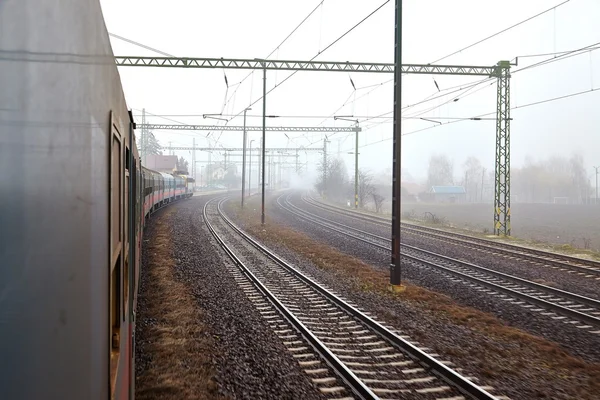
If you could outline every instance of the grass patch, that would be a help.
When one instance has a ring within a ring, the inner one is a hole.
[[[136,378],[136,399],[145,400],[172,399],[218,399],[216,382],[214,380],[215,373],[210,357],[214,344],[202,325],[202,313],[187,286],[177,280],[174,274],[175,263],[172,256],[171,231],[169,227],[170,217],[175,209],[169,209],[157,217],[153,234],[145,250],[149,255],[149,261],[144,272],[147,276],[146,286],[142,291],[144,308],[139,312],[138,323],[145,320],[150,322],[142,326],[138,325],[139,330],[144,329],[143,336],[145,340],[137,348],[145,357],[149,357],[148,366]]]

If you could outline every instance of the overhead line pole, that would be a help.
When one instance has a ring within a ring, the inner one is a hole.
[[[246,108],[244,111],[243,124],[244,124],[243,137],[243,150],[242,173],[242,181],[241,204],[242,210],[244,206],[245,188],[246,164],[246,147],[247,143],[246,122],[246,114],[248,110],[252,110],[250,108]]]
[[[266,75],[267,71],[265,67],[263,61],[263,104],[262,127],[262,184],[261,215],[261,224],[264,225],[265,223],[265,160],[266,138]]]
[[[343,120],[350,121],[355,123],[355,153],[354,151],[355,159],[355,178],[354,187],[355,191],[354,196],[355,209],[358,209],[359,197],[358,193],[359,183],[359,169],[358,165],[359,160],[358,156],[359,154],[358,150],[359,146],[359,140],[358,133],[360,132],[359,121],[360,120],[334,116],[334,120]],[[339,155],[339,149],[338,152]]]
[[[401,130],[401,106],[402,84],[401,76],[402,68],[402,0],[396,0],[395,28],[394,43],[395,43],[394,54],[395,65],[394,72],[394,98],[393,121],[393,180],[392,203],[392,253],[390,269],[390,288],[392,292],[401,289],[401,264],[400,241],[401,193],[401,157],[402,153],[401,144],[402,137]]]
[[[596,189],[595,194],[596,194],[595,199],[595,203],[597,206],[598,202],[598,175],[600,167],[600,166],[594,166],[595,172],[596,183],[595,188]]]
[[[495,168],[494,231],[497,236],[501,235],[510,236],[511,232],[510,191],[510,91],[509,87],[510,81],[510,61],[501,61],[499,64],[499,72],[497,84],[496,139]]]

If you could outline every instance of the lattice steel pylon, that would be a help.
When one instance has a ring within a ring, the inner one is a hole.
[[[495,160],[495,182],[494,205],[494,234],[500,235],[510,236],[511,232],[510,189],[510,61],[502,61],[498,63],[499,70],[497,77],[496,139]]]

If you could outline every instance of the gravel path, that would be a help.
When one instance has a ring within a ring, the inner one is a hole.
[[[227,269],[226,264],[230,262],[209,233],[202,219],[202,207],[211,196],[203,196],[180,202],[171,206],[175,211],[169,220],[177,278],[191,290],[202,313],[204,324],[215,343],[211,359],[216,371],[215,379],[219,394],[232,399],[276,399],[289,398],[318,399],[322,398],[300,367],[244,294]],[[148,233],[152,233],[152,225],[161,215],[151,218]],[[143,283],[140,298],[151,295],[145,292]],[[137,359],[144,360],[148,355],[138,353]],[[138,367],[143,370],[143,361]],[[143,340],[153,340],[146,336]],[[139,337],[145,337],[141,331]],[[142,272],[142,283],[145,278]],[[153,317],[146,315],[147,320]],[[144,257],[152,257],[151,253]]]
[[[509,325],[522,329],[532,334],[558,343],[573,354],[591,362],[600,362],[600,335],[591,333],[587,330],[578,329],[573,325],[554,320],[516,304],[502,301],[497,297],[490,297],[483,293],[463,284],[453,282],[432,270],[417,268],[410,265],[403,265],[403,278],[414,284],[449,296],[460,304],[466,305],[494,315]],[[270,199],[271,209],[271,215],[276,221],[297,231],[303,232],[319,242],[327,244],[340,251],[364,261],[373,266],[388,269],[390,257],[389,253],[321,227],[307,222],[291,215],[277,205],[276,197]],[[441,250],[440,254],[447,254]]]
[[[411,233],[403,230],[402,237],[402,242],[450,257],[476,264],[494,270],[581,295],[600,300],[600,286],[598,281],[594,279],[540,265],[532,264],[526,261],[495,255],[490,255],[488,252],[445,242],[440,240]],[[390,236],[390,228],[381,225],[346,217],[337,213],[324,210],[306,203],[301,198],[301,194],[298,192],[290,197],[290,202],[300,208],[325,218],[357,228],[375,234],[386,237]]]

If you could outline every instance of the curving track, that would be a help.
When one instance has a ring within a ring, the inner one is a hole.
[[[435,270],[446,275],[451,279],[464,282],[491,295],[497,296],[503,300],[517,304],[536,312],[547,311],[541,314],[555,320],[571,324],[595,334],[600,334],[600,301],[546,286],[520,278],[454,259],[411,246],[402,244],[402,253],[406,262],[417,266]],[[283,194],[277,200],[278,204],[284,209],[293,214],[308,221],[378,248],[386,252],[391,250],[390,239],[343,224],[329,220],[301,209],[288,201],[290,194]]]
[[[207,202],[203,211],[204,220],[214,237],[237,266],[232,272],[242,288],[275,330],[294,357],[301,364],[322,393],[334,398],[412,398],[457,400],[466,398],[479,399],[493,399],[497,398],[448,367],[432,355],[419,348],[344,300],[329,289],[315,282],[281,259],[241,230],[222,213],[221,205],[226,199],[222,198]]]
[[[402,223],[401,228],[405,232],[464,246],[487,253],[491,252],[495,254],[529,262],[537,265],[571,272],[586,278],[600,280],[600,262],[534,249],[474,237],[462,234],[412,224]],[[302,200],[312,206],[331,212],[343,215],[347,217],[376,224],[380,226],[389,227],[391,223],[390,219],[344,209],[323,203],[307,196],[303,196]]]

